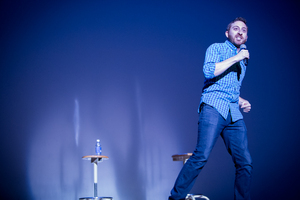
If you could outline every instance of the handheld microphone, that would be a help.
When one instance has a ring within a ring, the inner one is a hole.
[[[241,44],[240,46],[240,50],[244,49],[245,51],[247,48],[245,44]],[[245,58],[243,61],[246,67],[248,64],[248,58]]]

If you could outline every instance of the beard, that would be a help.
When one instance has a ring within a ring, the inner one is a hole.
[[[228,36],[229,41],[236,47],[239,48],[240,46],[240,45],[244,44],[247,40],[243,37],[237,34],[235,36],[229,35]],[[236,39],[239,37],[242,39],[240,40]]]

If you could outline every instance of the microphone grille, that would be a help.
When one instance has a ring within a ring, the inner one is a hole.
[[[240,49],[247,49],[246,45],[245,44],[241,44],[240,47]]]

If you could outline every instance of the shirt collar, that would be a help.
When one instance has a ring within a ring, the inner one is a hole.
[[[234,51],[237,51],[237,49],[228,39],[227,41],[226,39],[225,44],[227,44],[228,47]]]

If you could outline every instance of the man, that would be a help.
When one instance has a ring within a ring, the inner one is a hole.
[[[252,168],[252,160],[248,148],[247,130],[241,113],[238,106],[245,112],[249,112],[251,108],[251,104],[246,100],[240,97],[240,89],[242,81],[245,75],[246,67],[245,60],[250,58],[248,50],[240,49],[240,46],[247,41],[248,28],[245,19],[238,17],[229,24],[225,33],[227,40],[223,43],[217,43],[213,44],[207,49],[203,69],[205,80],[199,108],[198,135],[197,145],[193,154],[185,164],[178,176],[169,198],[169,200],[183,200],[192,188],[198,175],[208,160],[209,155],[220,134],[228,151],[231,156],[236,168],[236,175],[234,187],[234,200],[250,200],[250,188]]]

